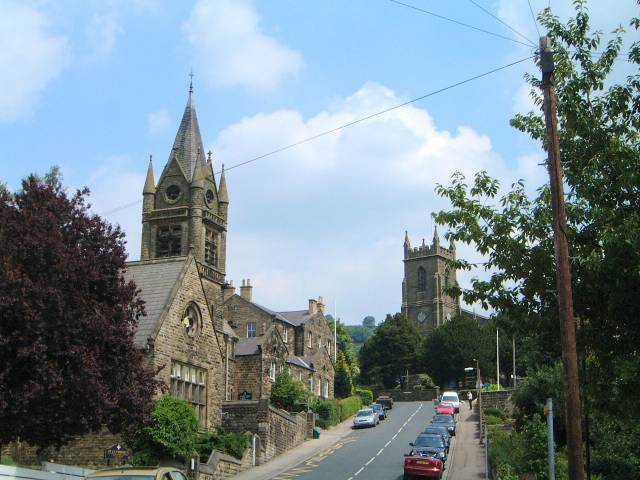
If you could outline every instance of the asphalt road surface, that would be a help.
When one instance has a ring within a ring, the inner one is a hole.
[[[398,480],[402,479],[403,473],[404,453],[410,452],[409,442],[413,442],[417,436],[429,422],[434,413],[434,406],[432,402],[397,402],[389,413],[389,417],[376,427],[354,430],[329,449],[275,477],[275,480]]]

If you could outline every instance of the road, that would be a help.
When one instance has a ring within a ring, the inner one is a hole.
[[[401,480],[403,475],[404,453],[408,453],[410,449],[409,445],[429,422],[434,413],[433,402],[398,402],[390,412],[387,420],[381,422],[377,427],[355,430],[335,445],[323,452],[275,477],[274,480],[383,480]]]

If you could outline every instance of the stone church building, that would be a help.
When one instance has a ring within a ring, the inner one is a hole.
[[[139,261],[128,262],[123,273],[125,281],[134,281],[145,304],[146,316],[141,318],[134,339],[135,345],[146,352],[148,362],[168,388],[167,393],[187,400],[194,408],[202,430],[209,430],[223,423],[225,406],[249,409],[257,420],[254,425],[245,421],[239,429],[240,433],[247,431],[263,436],[260,458],[266,459],[293,446],[292,439],[303,441],[308,433],[306,414],[300,419],[273,411],[268,400],[277,372],[288,369],[293,377],[303,381],[314,394],[326,398],[333,398],[334,366],[332,352],[334,341],[320,301],[310,300],[308,309],[276,313],[252,302],[249,281],[242,287],[240,296],[226,279],[227,230],[229,199],[224,171],[215,179],[211,152],[205,155],[194,104],[193,91],[190,87],[186,107],[167,161],[156,182],[150,159],[143,189],[141,254]],[[80,437],[54,454],[56,462],[76,465],[104,465],[104,449],[121,441],[120,437],[104,432]],[[31,447],[18,445],[3,449],[3,453],[33,460]],[[276,422],[270,432],[269,422]]]
[[[402,283],[402,303],[401,310],[414,325],[422,335],[428,335],[436,328],[458,315],[469,316],[482,322],[487,320],[487,318],[460,307],[460,297],[454,297],[445,292],[446,288],[457,284],[456,270],[449,263],[456,260],[456,248],[452,240],[448,247],[440,245],[440,239],[436,226],[431,244],[427,245],[423,239],[420,245],[413,247],[409,238],[408,232],[405,232],[404,246],[404,277]]]

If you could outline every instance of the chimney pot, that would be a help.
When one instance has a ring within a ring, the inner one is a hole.
[[[250,282],[247,278],[247,280],[243,280],[243,282],[241,288],[241,292],[240,294],[242,298],[250,302],[252,301],[252,285],[251,287]]]
[[[310,316],[311,315],[315,315],[317,312],[317,301],[314,299],[309,299],[309,308],[308,308]]]

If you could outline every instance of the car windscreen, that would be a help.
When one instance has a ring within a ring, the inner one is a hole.
[[[451,395],[447,395],[442,397],[441,401],[446,402],[456,402],[460,400],[455,396]]]
[[[418,436],[415,441],[414,444],[415,447],[444,447],[441,437],[434,435],[425,435],[423,436]]]
[[[373,410],[362,410],[364,411],[359,411],[357,414],[358,417],[364,417],[371,416],[373,412],[371,411]]]
[[[427,427],[424,431],[423,433],[430,434],[439,434],[443,435],[448,434],[446,427],[437,427],[433,426],[435,427]]]
[[[372,406],[373,410],[382,410],[382,405],[381,405],[376,404]]]
[[[94,477],[90,478],[97,480],[154,480],[156,476],[150,475],[139,475],[131,474],[133,475],[122,474],[122,475],[102,476]]]
[[[434,415],[432,422],[435,423],[448,423],[452,424],[454,423],[453,418],[449,415],[436,415],[435,417]]]

